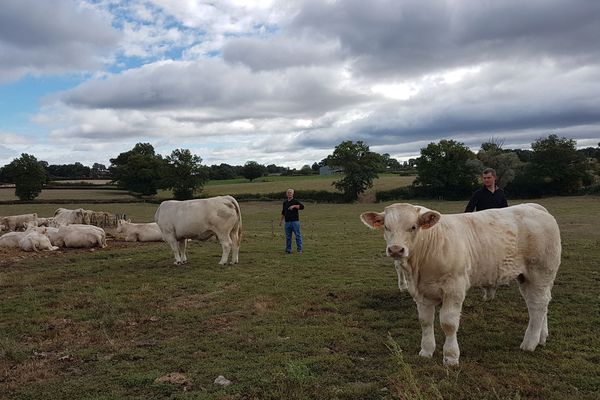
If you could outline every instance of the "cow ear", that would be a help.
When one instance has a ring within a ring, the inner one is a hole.
[[[127,219],[127,222],[130,223],[131,223],[131,219]]]
[[[366,225],[371,228],[376,229],[384,225],[385,219],[385,213],[369,212],[365,212],[360,215],[361,221]]]
[[[430,228],[436,224],[440,219],[441,218],[441,214],[435,211],[428,211],[423,214],[419,216],[418,223],[419,227],[423,228],[421,229],[426,229]]]

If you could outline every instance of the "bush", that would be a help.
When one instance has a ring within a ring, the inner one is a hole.
[[[376,201],[381,202],[401,199],[406,200],[416,197],[414,191],[412,187],[402,187],[383,191],[376,191]]]

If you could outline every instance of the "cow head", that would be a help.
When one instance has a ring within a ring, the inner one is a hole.
[[[424,207],[398,203],[386,207],[382,213],[372,212],[368,212],[362,213],[360,217],[363,223],[373,229],[384,228],[384,238],[387,244],[386,249],[386,254],[391,257],[398,260],[409,257],[417,236],[422,229],[428,229],[435,225],[441,217],[441,214],[437,212]]]

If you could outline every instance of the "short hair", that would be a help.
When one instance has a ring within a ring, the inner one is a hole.
[[[291,194],[294,194],[294,189],[290,188],[288,189],[287,189],[286,193],[290,193],[291,191]]]
[[[483,175],[490,174],[494,176],[495,177],[497,176],[496,173],[495,169],[491,168],[485,168],[482,173]]]

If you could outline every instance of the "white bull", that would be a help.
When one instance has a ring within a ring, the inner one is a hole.
[[[361,220],[371,228],[384,227],[387,255],[394,258],[399,274],[399,281],[405,281],[407,289],[416,303],[422,329],[421,356],[431,357],[435,349],[435,341],[433,328],[435,307],[440,304],[440,322],[446,337],[443,349],[444,363],[448,365],[458,364],[460,353],[457,338],[461,309],[467,290],[471,287],[497,287],[516,279],[529,312],[529,323],[520,348],[527,351],[534,351],[538,344],[544,345],[548,336],[547,311],[554,279],[560,264],[561,250],[560,232],[556,221],[543,207],[536,204],[525,204],[499,209],[491,209],[473,213],[444,215],[426,208],[409,204],[394,204],[385,208],[384,213],[366,212],[361,215]]]
[[[89,216],[83,208],[80,208],[72,210],[63,208],[59,208],[55,210],[53,219],[51,219],[50,226],[59,227],[68,225],[73,224],[89,224],[90,222]]]
[[[0,226],[3,228],[0,230],[15,231],[25,231],[27,223],[37,220],[37,213],[32,213],[30,214],[26,214],[0,217]]]
[[[118,219],[116,232],[124,237],[124,240],[128,242],[134,242],[138,241],[142,242],[163,241],[162,233],[157,223],[133,223],[129,220]]]
[[[171,200],[162,202],[155,214],[155,220],[160,228],[164,239],[170,246],[173,251],[176,265],[187,263],[186,250],[186,239],[207,240],[213,236],[217,237],[222,247],[222,255],[219,264],[227,264],[230,252],[232,253],[231,264],[238,263],[241,238],[242,220],[240,209],[236,200],[230,196],[219,196],[213,198],[182,201]]]
[[[106,235],[103,229],[92,225],[72,224],[71,225],[61,226],[56,233],[50,233],[51,242],[55,245],[60,247],[75,248],[85,248],[98,247],[102,248],[106,247]]]

